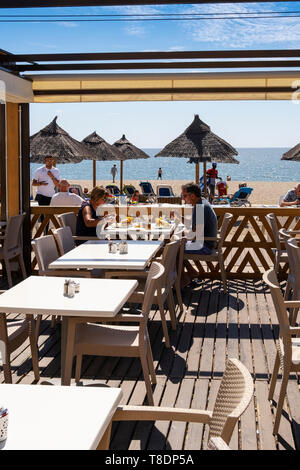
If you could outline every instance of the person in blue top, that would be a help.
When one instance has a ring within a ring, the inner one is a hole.
[[[189,183],[182,186],[182,198],[186,204],[190,204],[193,206],[192,221],[192,230],[196,236],[197,225],[204,224],[203,233],[204,240],[203,245],[199,242],[187,242],[185,249],[185,253],[200,254],[208,255],[212,253],[216,246],[216,242],[213,240],[205,240],[205,238],[216,238],[217,234],[218,224],[216,215],[212,207],[208,201],[201,197],[201,189],[196,183]],[[198,273],[187,259],[184,264],[187,270],[188,280],[190,281],[193,277],[197,277]],[[197,205],[199,209],[197,212]],[[203,210],[202,214],[199,212]]]

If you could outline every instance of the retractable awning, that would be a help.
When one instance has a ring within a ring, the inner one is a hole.
[[[120,73],[110,74],[52,74],[26,75],[32,82],[33,102],[38,103],[69,102],[99,102],[122,101],[177,101],[200,100],[288,100],[297,99],[297,91],[300,86],[300,71],[267,71],[265,72],[194,73],[164,73],[124,74]]]

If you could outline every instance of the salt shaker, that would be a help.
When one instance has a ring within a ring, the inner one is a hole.
[[[80,285],[79,281],[74,281],[75,290],[75,294],[76,293],[80,292]]]
[[[65,279],[64,286],[64,290],[63,292],[64,296],[68,296],[68,290],[70,279]]]
[[[111,249],[111,253],[117,253],[117,244],[112,242]]]
[[[71,298],[75,296],[75,283],[74,281],[70,281],[68,287],[68,297],[70,297]]]
[[[4,407],[0,407],[0,442],[6,440],[7,438],[8,420],[8,409]]]
[[[112,243],[114,242],[110,240],[108,244],[108,249],[109,253],[112,253],[112,247],[114,243]]]

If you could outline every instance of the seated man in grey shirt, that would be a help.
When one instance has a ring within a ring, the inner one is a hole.
[[[216,214],[210,204],[206,199],[202,199],[200,187],[194,183],[190,183],[182,186],[182,197],[187,204],[191,204],[193,207],[192,222],[192,231],[196,233],[197,223],[201,223],[201,220],[197,221],[197,206],[201,205],[203,207],[202,220],[204,224],[204,241],[203,246],[197,247],[192,247],[193,242],[187,242],[185,253],[208,255],[212,253],[216,246],[216,242],[213,240],[205,240],[205,238],[216,238],[218,226]],[[193,277],[199,276],[197,272],[187,260],[186,260],[184,264],[188,272],[189,281]]]
[[[295,188],[288,191],[280,205],[281,207],[290,206],[300,205],[300,184],[298,184]]]

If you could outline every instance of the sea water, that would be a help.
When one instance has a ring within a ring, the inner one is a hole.
[[[282,156],[289,148],[239,148],[237,159],[240,163],[238,164],[217,164],[219,175],[225,179],[229,175],[233,181],[296,181],[300,182],[300,162],[287,161],[281,160]],[[150,157],[149,159],[127,160],[123,163],[124,173],[124,180],[149,180],[157,178],[158,167],[162,168],[164,180],[193,180],[195,176],[195,164],[189,164],[185,158],[155,158],[154,155],[158,153],[161,149],[155,148],[143,149]],[[61,164],[57,166],[60,171],[61,177],[71,180],[92,180],[92,160],[85,160],[80,163],[74,164]],[[115,162],[118,168],[117,181],[119,177],[119,162],[111,161],[106,162],[97,162],[96,166],[97,180],[107,180],[111,179],[110,169]],[[42,164],[31,164],[31,178],[34,172]],[[207,169],[212,165],[207,162]],[[200,177],[201,173],[202,164],[200,164]]]

